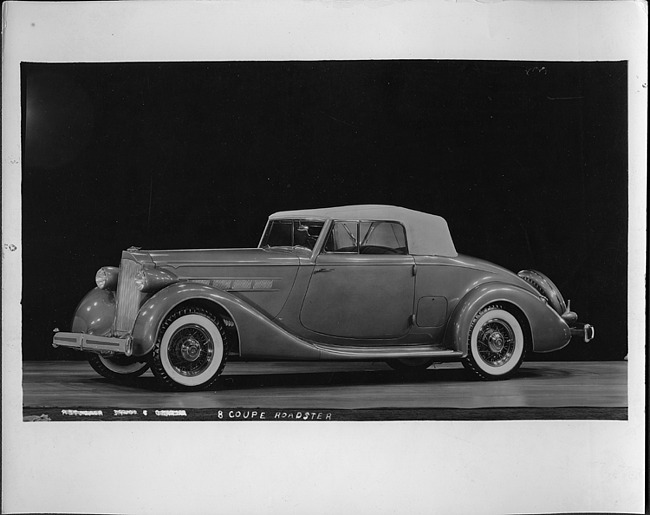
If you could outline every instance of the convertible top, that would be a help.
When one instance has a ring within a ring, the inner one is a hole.
[[[417,255],[434,255],[450,257],[454,257],[458,255],[455,248],[446,222],[442,217],[400,207],[387,205],[352,205],[336,207],[276,212],[270,216],[269,220],[284,219],[313,219],[324,220],[331,219],[338,220],[395,221],[400,222],[405,226],[410,254]]]

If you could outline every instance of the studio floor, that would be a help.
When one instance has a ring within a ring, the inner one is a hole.
[[[487,382],[476,380],[458,363],[436,364],[419,374],[407,374],[395,371],[383,363],[337,362],[229,362],[216,386],[208,391],[172,392],[160,390],[150,370],[128,384],[115,384],[100,376],[84,361],[23,362],[23,403],[25,420],[73,420],[100,411],[102,420],[121,418],[141,420],[160,410],[184,414],[184,419],[219,420],[219,414],[241,419],[256,416],[263,410],[278,417],[310,416],[318,420],[318,414],[329,414],[326,420],[483,419],[595,419],[627,419],[627,362],[526,362],[510,380]]]

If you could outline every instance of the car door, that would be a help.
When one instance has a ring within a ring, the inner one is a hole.
[[[316,259],[301,311],[300,319],[303,326],[312,331],[335,337],[359,339],[395,339],[408,333],[413,312],[414,292],[414,258],[408,254],[403,226],[396,222],[374,221],[334,221],[322,250]]]

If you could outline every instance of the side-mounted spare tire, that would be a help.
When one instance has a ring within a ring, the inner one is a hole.
[[[158,380],[167,388],[175,390],[195,390],[208,388],[216,382],[225,365],[228,353],[228,344],[227,333],[223,323],[219,318],[203,308],[192,306],[175,309],[163,322],[151,355],[151,369]]]
[[[540,272],[535,270],[522,270],[517,275],[522,279],[532,285],[542,296],[546,298],[550,306],[560,315],[564,314],[568,308],[562,295],[556,286],[547,276]]]

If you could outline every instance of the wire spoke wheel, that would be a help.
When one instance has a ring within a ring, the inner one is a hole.
[[[179,374],[190,377],[199,375],[207,369],[212,361],[214,356],[214,342],[211,337],[209,332],[199,325],[193,324],[188,324],[179,328],[172,336],[167,350],[169,362]]]
[[[512,358],[516,342],[514,332],[510,325],[499,319],[495,319],[487,321],[477,336],[477,346],[480,358],[489,365],[496,367],[502,366]]]
[[[468,338],[468,355],[462,363],[476,375],[482,379],[504,379],[511,376],[518,369],[522,362],[525,354],[525,344],[524,333],[520,321],[510,312],[497,305],[491,305],[478,312],[471,323]]]
[[[228,349],[226,332],[222,321],[204,309],[196,307],[189,307],[179,309],[171,313],[162,325],[158,338],[153,350],[151,361],[154,374],[164,386],[173,389],[200,389],[209,387],[216,381],[225,365]]]

